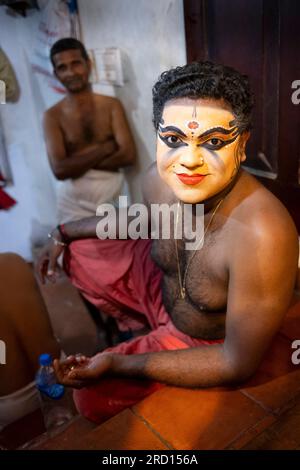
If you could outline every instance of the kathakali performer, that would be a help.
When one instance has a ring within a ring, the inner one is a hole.
[[[52,239],[41,256],[39,270],[43,277],[55,278],[55,261],[64,249],[65,267],[73,283],[85,297],[103,312],[115,318],[121,331],[130,330],[136,332],[149,328],[147,332],[89,358],[69,358],[64,362],[54,361],[59,382],[76,389],[74,395],[78,410],[87,418],[99,423],[141,399],[166,384],[183,387],[210,387],[234,384],[248,379],[256,370],[273,336],[279,328],[292,296],[297,269],[298,251],[298,236],[290,216],[280,202],[252,176],[240,167],[246,158],[245,147],[250,135],[252,100],[248,79],[232,68],[208,62],[199,62],[172,69],[163,73],[153,88],[154,124],[157,134],[157,161],[143,178],[142,185],[146,204],[176,204],[177,208],[174,219],[182,221],[179,216],[185,204],[194,209],[198,203],[204,205],[204,236],[197,250],[185,250],[185,239],[175,239],[174,232],[170,239],[142,240],[99,240],[96,236],[97,216],[68,223],[52,231]]]

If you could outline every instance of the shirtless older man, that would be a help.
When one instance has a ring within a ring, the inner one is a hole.
[[[104,202],[114,202],[122,190],[124,179],[119,169],[133,164],[136,158],[135,151],[135,146],[123,107],[118,99],[93,93],[89,81],[92,66],[82,42],[72,38],[65,38],[56,42],[52,47],[50,55],[56,77],[66,89],[67,93],[65,98],[46,111],[44,118],[44,131],[48,155],[52,170],[57,179],[64,181],[59,190],[58,205],[58,217],[60,222],[74,220],[94,214],[98,205]]]
[[[153,89],[154,123],[157,134],[157,167],[152,167],[143,181],[145,199],[149,205],[156,203],[176,203],[179,212],[186,203],[194,208],[197,203],[204,204],[205,237],[202,249],[191,251],[185,250],[184,240],[110,240],[84,239],[95,236],[97,217],[66,224],[61,233],[56,230],[40,264],[40,272],[53,277],[56,259],[68,243],[65,255],[65,264],[73,282],[90,301],[117,319],[121,329],[149,326],[152,332],[116,346],[78,364],[72,356],[64,363],[55,360],[57,376],[62,383],[79,389],[74,394],[78,409],[89,419],[100,422],[144,397],[164,384],[187,387],[212,387],[244,381],[255,372],[288,307],[295,283],[298,254],[298,238],[293,222],[283,205],[252,176],[240,168],[241,162],[246,159],[245,148],[251,125],[252,99],[247,78],[231,68],[207,62],[200,62],[164,72]]]

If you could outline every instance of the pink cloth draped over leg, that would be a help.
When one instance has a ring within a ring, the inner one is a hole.
[[[71,243],[65,255],[65,268],[72,282],[91,303],[98,307],[103,313],[113,316],[116,320],[121,331],[132,330],[138,330],[146,326],[150,327],[152,331],[148,334],[122,343],[112,348],[106,349],[122,354],[134,354],[182,349],[221,342],[223,340],[209,341],[192,338],[179,331],[172,322],[163,305],[161,288],[162,272],[150,257],[151,240],[107,240],[87,239]],[[74,391],[74,399],[79,412],[87,418],[97,423],[103,422],[127,407],[131,406],[165,385],[147,380],[104,378],[96,385]]]

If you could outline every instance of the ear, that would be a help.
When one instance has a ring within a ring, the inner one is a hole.
[[[241,134],[240,141],[240,150],[239,148],[240,160],[241,162],[245,161],[247,157],[246,156],[245,149],[246,151],[246,145],[248,140],[250,136],[250,131],[245,131]]]

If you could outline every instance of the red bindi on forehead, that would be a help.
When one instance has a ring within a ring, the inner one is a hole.
[[[199,127],[199,123],[195,121],[190,121],[189,123],[188,121],[187,127],[190,129],[197,129]]]

